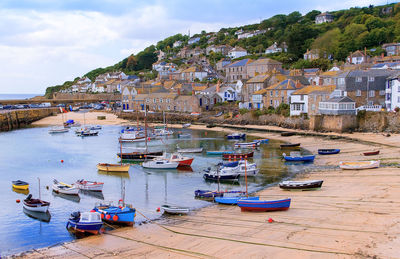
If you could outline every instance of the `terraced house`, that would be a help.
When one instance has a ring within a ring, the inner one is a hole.
[[[226,66],[225,65],[226,79],[229,82],[233,82],[244,79],[248,79],[247,68],[248,64],[249,64],[253,61],[250,59],[244,59],[232,63]]]
[[[248,64],[247,65],[247,70],[246,68],[247,74],[247,78],[251,78],[260,74],[264,74],[270,72],[276,71],[280,71],[282,68],[282,63],[278,61],[273,60],[273,59],[266,58],[263,58],[256,60]]]
[[[263,104],[265,108],[271,106],[276,108],[283,103],[290,104],[291,94],[297,90],[302,88],[309,84],[307,80],[303,77],[297,76],[293,76],[286,79],[271,86],[266,89],[267,90],[263,96]]]

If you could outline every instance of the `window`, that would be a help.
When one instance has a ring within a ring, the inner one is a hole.
[[[399,104],[400,102],[400,96],[398,96],[398,100],[397,100]]]
[[[356,96],[361,96],[361,90],[357,90],[356,92]]]
[[[303,101],[304,101],[304,95],[300,95],[300,100]]]
[[[270,96],[273,97],[273,91],[270,91]]]
[[[159,102],[162,103],[163,103],[163,98],[159,98]]]
[[[284,100],[284,97],[281,97],[281,101],[283,104]]]
[[[369,97],[375,97],[375,92],[376,91],[373,90],[369,91]]]
[[[149,103],[150,101],[150,99],[148,98],[146,98],[146,102]]]
[[[345,84],[345,78],[338,78],[338,84]]]
[[[270,106],[274,105],[273,104],[273,101],[271,99],[270,101]]]
[[[362,82],[362,77],[356,77],[356,82]]]
[[[275,96],[278,97],[279,95],[279,91],[277,89],[275,92]]]
[[[368,77],[368,81],[370,82],[374,82],[374,77]]]
[[[379,93],[379,95],[384,96],[385,94],[385,90],[380,90]]]
[[[156,103],[156,98],[153,98],[153,103]]]

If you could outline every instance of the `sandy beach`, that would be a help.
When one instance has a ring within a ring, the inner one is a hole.
[[[325,133],[326,137],[306,136],[281,137],[279,133],[255,132],[247,133],[262,138],[277,139],[293,143],[300,142],[302,147],[316,153],[318,148],[341,148],[340,154],[329,156],[317,156],[314,163],[327,169],[299,175],[298,180],[321,179],[325,182],[320,190],[297,192],[284,191],[275,186],[256,193],[263,199],[293,198],[289,211],[256,213],[248,212],[241,212],[239,207],[215,205],[192,212],[187,216],[177,216],[131,228],[124,228],[57,246],[35,250],[18,256],[25,258],[141,258],[271,258],[400,258],[400,171],[399,166],[400,135],[395,134],[387,137],[382,134],[365,133],[341,134]],[[340,161],[362,161],[371,159],[380,160],[382,165],[379,169],[342,171],[337,166]],[[108,113],[86,113],[86,124],[117,125],[130,123]],[[61,121],[60,115],[44,118],[33,125],[53,125]],[[193,129],[231,132],[235,130],[217,127],[208,130],[204,125],[191,125]],[[378,149],[382,152],[374,157],[364,157],[361,152]],[[82,121],[82,113],[67,113],[68,119]],[[276,127],[260,126],[250,126],[254,129],[272,129],[290,131]],[[348,137],[353,140],[331,139],[331,135]],[[105,115],[108,119],[101,121],[96,119],[98,115]],[[181,127],[181,125],[168,125],[172,127]],[[273,219],[272,223],[267,222],[269,218]]]

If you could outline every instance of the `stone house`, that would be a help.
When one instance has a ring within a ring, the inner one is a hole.
[[[122,109],[125,110],[137,110],[135,109],[134,100],[137,94],[135,87],[126,85],[128,86],[124,86],[122,90],[121,97]]]
[[[224,58],[222,59],[221,60],[217,62],[215,66],[216,70],[220,72],[225,71],[225,66],[231,64],[231,63],[230,59]]]
[[[282,68],[282,63],[278,61],[273,60],[273,59],[266,58],[262,58],[257,60],[256,60],[248,64],[247,65],[247,78],[251,78],[260,74],[264,74],[270,72],[276,71],[280,71]]]
[[[232,49],[228,52],[228,56],[232,59],[240,58],[241,57],[248,55],[247,50],[246,50],[243,48],[240,47],[236,47]]]
[[[242,89],[242,92],[243,102],[248,103],[249,103],[248,108],[251,108],[250,109],[254,107],[252,99],[253,99],[253,93],[266,88],[269,86],[269,81],[272,75],[268,74],[264,74],[262,75],[258,75],[248,80],[245,85]]]
[[[400,55],[400,43],[386,43],[388,44],[383,44],[382,47],[386,52],[388,56],[395,56]]]
[[[206,55],[209,55],[211,51],[215,53],[220,53],[225,56],[229,53],[228,52],[233,48],[227,45],[211,45],[206,48]]]
[[[290,107],[290,116],[298,116],[302,114],[307,114],[310,109],[309,105],[310,101],[310,94],[315,93],[313,92],[320,93],[326,93],[329,95],[334,90],[336,86],[334,85],[325,86],[309,85],[297,90],[291,94]],[[316,98],[316,95],[314,95],[314,98]],[[315,106],[313,108],[315,111]]]
[[[193,66],[186,69],[181,72],[181,80],[190,81],[190,82],[194,82],[195,79],[197,79],[201,81],[205,78],[207,77],[208,73],[199,69],[198,67],[194,66]]]
[[[315,17],[315,22],[316,24],[329,23],[334,21],[334,16],[331,14],[327,12],[325,12],[320,14]]]
[[[285,80],[277,83],[265,89],[267,90],[265,94],[264,93],[263,101],[264,107],[267,107],[272,106],[276,108],[277,107],[281,104],[283,103],[290,104],[290,98],[292,93],[299,89],[303,88],[305,85],[301,84],[299,80],[287,79]]]
[[[243,79],[248,79],[247,68],[248,64],[249,64],[253,61],[250,59],[243,59],[232,63],[232,64],[227,65],[225,68],[226,79],[228,82],[232,82]]]
[[[321,58],[320,57],[320,54],[318,49],[310,49],[312,50],[307,50],[307,51],[304,55],[304,60],[308,60],[311,61],[317,59]]]

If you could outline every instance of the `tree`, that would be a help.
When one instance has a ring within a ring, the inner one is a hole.
[[[133,54],[128,57],[126,65],[126,69],[131,71],[135,70],[137,65],[137,60],[136,58]]]
[[[309,19],[307,20],[314,22],[317,15],[318,16],[320,13],[321,15],[321,12],[317,10],[313,10],[311,11],[305,15],[305,19]]]

